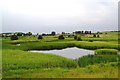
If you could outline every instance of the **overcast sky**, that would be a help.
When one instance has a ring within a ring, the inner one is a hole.
[[[118,0],[2,0],[1,4],[2,8],[2,9],[0,12],[2,12],[2,18],[0,21],[1,22],[2,20],[2,32],[28,32],[30,31],[34,33],[49,33],[52,31],[61,32],[63,31],[68,32],[72,32],[76,30],[90,30],[94,32],[97,31],[103,31],[114,30],[118,30]]]

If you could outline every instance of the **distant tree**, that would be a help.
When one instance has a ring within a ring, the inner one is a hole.
[[[96,37],[96,34],[93,34],[93,37]]]
[[[25,34],[31,36],[32,34],[32,32],[29,32]]]
[[[101,33],[99,32],[98,30],[97,34]]]
[[[11,35],[11,38],[10,36],[11,40],[18,40],[18,36],[14,34],[15,35]]]
[[[51,32],[51,35],[56,35],[56,32],[52,31],[54,32]]]
[[[88,34],[88,31],[85,31],[85,34]]]
[[[59,38],[57,39],[64,40],[65,39],[63,35],[61,35],[57,37]]]
[[[82,34],[82,31],[75,31],[75,34]]]
[[[77,36],[75,34],[74,39],[77,40]]]
[[[89,31],[89,34],[91,34],[91,31]]]
[[[40,35],[39,34],[38,39],[43,39],[42,35]]]
[[[39,33],[36,34],[39,35]]]
[[[85,31],[81,31],[82,35],[84,32]]]
[[[62,34],[65,34],[65,32],[62,32]]]
[[[46,36],[48,34],[43,33],[42,36]]]
[[[22,36],[24,34],[22,33],[17,33],[17,36]]]

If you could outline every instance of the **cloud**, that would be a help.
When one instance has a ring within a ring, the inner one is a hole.
[[[117,28],[117,18],[118,10],[117,5],[118,1],[116,0],[4,0],[2,1],[3,13],[3,21],[4,31],[15,31],[15,29],[20,30],[24,30],[24,27],[27,31],[31,30],[36,31],[36,30],[37,29],[41,29],[45,30],[44,28],[54,29],[59,31],[60,29],[63,30],[65,29],[61,29],[62,28],[64,28],[69,31],[70,31],[78,29],[88,29],[88,25],[91,29],[97,30],[99,27],[99,30],[116,30]],[[23,29],[19,28],[23,26]],[[51,25],[52,27],[52,28],[50,27]],[[75,26],[74,28],[72,27]],[[34,26],[34,28],[32,27]],[[81,27],[82,26],[84,27]],[[15,28],[16,27],[18,28]]]

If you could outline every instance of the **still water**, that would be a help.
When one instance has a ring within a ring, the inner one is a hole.
[[[29,52],[36,52],[48,54],[53,54],[61,56],[72,59],[76,59],[83,56],[90,54],[94,54],[94,51],[90,50],[83,49],[75,47],[71,47],[73,48],[67,48],[59,50],[39,50],[41,51],[37,50],[32,50]]]

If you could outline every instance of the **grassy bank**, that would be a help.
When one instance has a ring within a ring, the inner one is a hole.
[[[81,67],[84,67],[90,65],[102,63],[114,62],[118,62],[118,60],[119,60],[117,55],[87,55],[89,56],[84,56],[80,58],[77,60],[75,61],[78,61],[78,65]]]
[[[63,57],[50,54],[46,54],[36,53],[29,52],[18,50],[3,49],[3,77],[23,77],[33,77],[31,78],[37,77],[41,77],[40,75],[42,75],[42,77],[75,77],[84,77],[88,75],[90,77],[114,77],[116,76],[117,78],[117,73],[116,72],[118,64],[117,65],[118,57],[117,55],[91,55],[82,57],[77,60],[73,60],[69,59]],[[105,71],[105,75],[102,75],[101,72],[99,72],[100,76],[96,75],[100,69],[102,69],[105,68],[104,71]],[[104,66],[108,64],[111,65],[109,66]],[[113,72],[112,74],[110,73],[108,73],[112,71]],[[110,64],[109,63],[113,62],[114,63]],[[69,75],[71,75],[72,76],[67,76]],[[58,71],[57,73],[55,72]],[[80,74],[82,75],[77,75]],[[96,68],[97,66],[97,70]],[[63,74],[64,72],[65,74]],[[73,72],[73,76],[72,74]],[[67,75],[65,76],[63,75]],[[93,65],[95,66],[92,66]]]
[[[118,54],[118,50],[114,49],[97,49],[96,51],[95,49],[95,54],[103,54],[106,55],[104,54],[116,55]]]
[[[35,78],[118,78],[118,63],[114,62],[113,63],[109,62],[111,63],[104,63],[104,64],[102,63],[94,65],[92,65],[82,68],[70,68],[72,69],[64,68],[49,68],[39,69],[35,69],[23,70],[25,69],[19,70],[20,69],[16,70],[10,70],[5,74],[9,73],[9,74],[2,77],[7,78],[31,78],[31,80]]]
[[[98,41],[93,42],[85,41],[57,41],[51,42],[37,41],[31,41],[23,42],[22,40],[21,44],[19,40],[17,41],[3,42],[3,48],[10,49],[14,49],[29,50],[45,50],[58,49],[62,49],[68,47],[75,47],[87,49],[93,50],[106,48],[109,49],[115,49],[120,50],[118,46],[119,46],[119,44],[110,42],[106,42]],[[20,43],[20,46],[15,45],[17,44]]]

